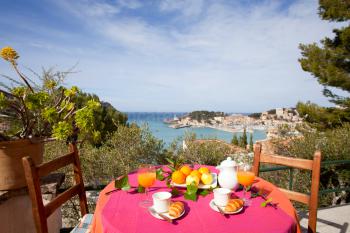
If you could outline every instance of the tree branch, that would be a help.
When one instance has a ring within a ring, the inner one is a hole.
[[[71,114],[72,116],[75,110],[75,107],[73,107],[65,116],[63,119],[64,120],[68,119],[69,116],[70,118]]]
[[[33,94],[34,92],[34,90],[33,89],[27,80],[24,76],[24,75],[21,74],[17,67],[16,63],[14,62],[12,62],[12,65],[17,73],[20,77],[25,83],[29,89],[30,89]]]

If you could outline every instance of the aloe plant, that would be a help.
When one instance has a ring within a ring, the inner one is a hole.
[[[0,140],[7,140],[22,139],[36,137],[46,138],[51,137],[62,140],[68,140],[73,141],[78,139],[78,133],[80,137],[89,137],[98,138],[100,134],[94,128],[94,112],[100,108],[100,103],[94,100],[88,101],[86,105],[81,108],[77,108],[75,101],[80,90],[75,86],[69,88],[62,86],[66,76],[71,72],[56,72],[52,69],[44,70],[42,75],[32,72],[41,83],[34,82],[20,71],[17,63],[19,56],[17,52],[11,47],[6,47],[1,50],[0,56],[9,63],[19,77],[18,81],[6,75],[0,75],[8,81],[6,82],[0,82],[0,113],[7,115],[10,123],[10,129],[4,132],[0,132]]]

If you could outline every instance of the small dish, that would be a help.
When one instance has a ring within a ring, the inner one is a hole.
[[[214,199],[212,199],[209,204],[209,205],[211,208],[212,209],[217,212],[220,212],[218,208],[214,203]],[[224,207],[220,208],[224,211],[225,214],[236,214],[242,211],[244,207],[243,205],[241,208],[236,211],[232,212],[228,212],[224,210]]]
[[[215,173],[211,173],[213,177],[213,182],[210,184],[206,185],[200,182],[198,186],[198,189],[207,189],[216,188],[217,186],[217,174]],[[171,181],[170,185],[174,187],[186,188],[188,186],[185,184],[178,184]]]
[[[182,213],[177,217],[173,217],[169,215],[169,212],[167,212],[161,213],[164,215],[169,218],[173,220],[180,218],[185,212],[185,208]],[[161,220],[165,220],[165,219],[158,215],[154,209],[152,205],[150,208],[151,208],[155,211],[149,211],[150,214],[154,217]]]

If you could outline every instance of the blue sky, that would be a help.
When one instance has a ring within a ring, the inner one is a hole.
[[[204,109],[231,112],[249,112],[262,111],[273,108],[294,106],[299,101],[310,101],[323,105],[329,105],[327,99],[321,95],[322,88],[310,74],[303,72],[297,60],[301,57],[298,44],[316,42],[326,36],[332,36],[332,29],[340,25],[320,20],[317,14],[317,0],[300,0],[292,1],[268,0],[264,1],[252,0],[248,1],[194,0],[118,0],[1,0],[2,15],[0,19],[0,47],[13,46],[20,54],[19,64],[23,67],[29,67],[39,72],[43,68],[53,67],[58,70],[66,70],[77,64],[75,71],[67,80],[67,85],[78,85],[83,91],[97,94],[103,100],[109,102],[121,111],[188,111]],[[0,60],[0,73],[15,76],[6,62]]]

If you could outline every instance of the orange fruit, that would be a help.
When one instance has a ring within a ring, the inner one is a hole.
[[[206,167],[201,167],[197,170],[203,175],[205,173],[210,173],[210,170]]]
[[[201,178],[201,173],[197,170],[193,170],[190,174],[190,175],[197,176],[200,181]]]
[[[205,174],[202,174],[201,180],[203,184],[207,185],[212,184],[213,180],[213,178],[212,174],[208,173],[203,173]]]
[[[192,173],[192,169],[187,165],[183,165],[185,166],[182,166],[180,170],[183,174],[187,176],[190,175],[191,171]]]
[[[186,176],[180,171],[174,171],[172,174],[172,181],[175,183],[180,184],[184,184],[186,180]]]
[[[190,175],[186,177],[186,185],[190,185],[194,182],[197,187],[199,185],[199,181],[200,181],[198,177],[195,175]]]

